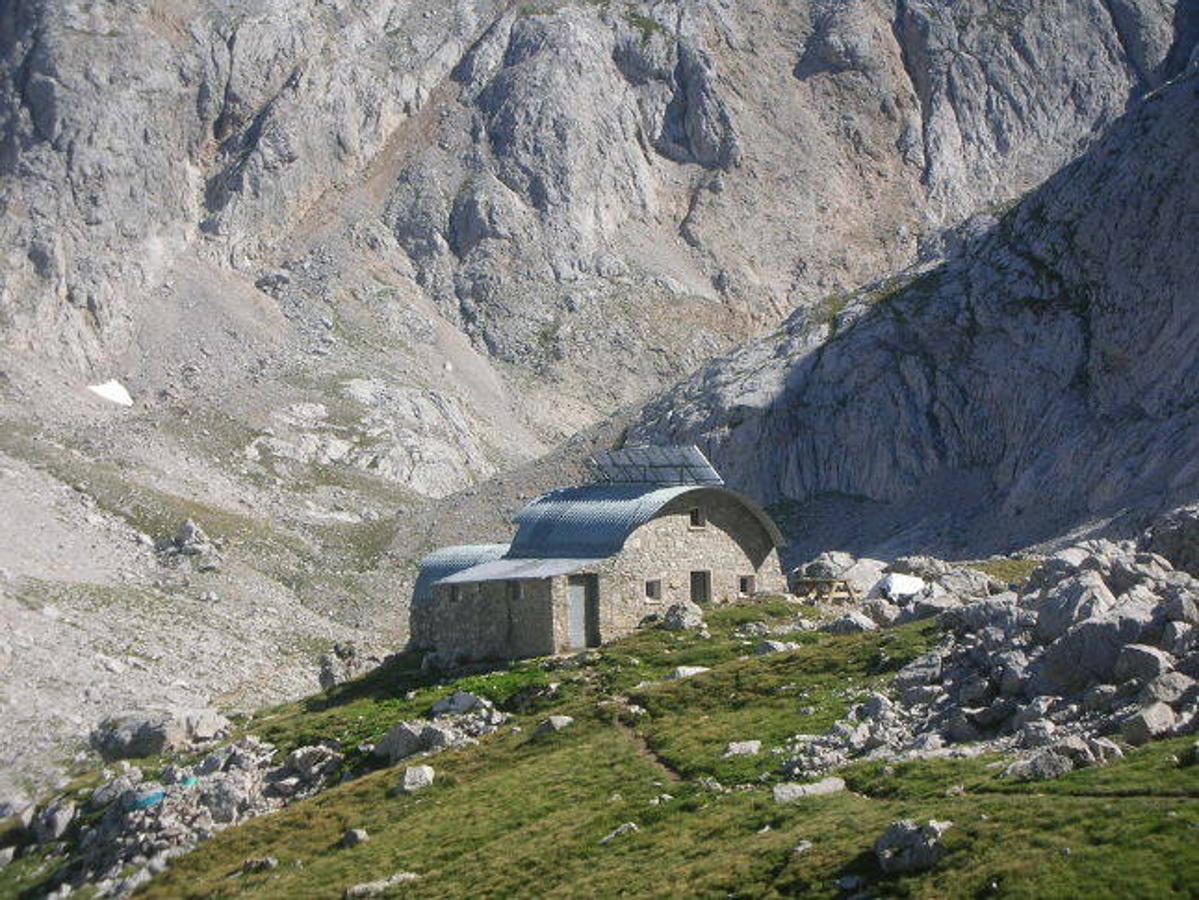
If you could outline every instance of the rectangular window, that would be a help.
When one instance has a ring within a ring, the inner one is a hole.
[[[647,580],[645,583],[645,594],[647,598],[656,600],[661,599],[662,594],[661,581],[656,579],[654,580]]]
[[[702,508],[698,507],[694,507],[689,510],[690,527],[695,528],[702,528],[706,526],[706,517]]]
[[[755,593],[755,577],[751,575],[746,576],[744,575],[739,577],[739,593],[744,596],[748,596]]]
[[[708,571],[692,571],[690,574],[690,592],[692,602],[703,604],[710,602],[711,598],[711,573]]]
[[[460,600],[461,596],[460,586],[456,584],[451,585],[451,601],[456,603]]]
[[[518,601],[522,600],[524,595],[523,582],[516,580],[509,580],[507,584],[508,590],[508,598],[513,601]]]

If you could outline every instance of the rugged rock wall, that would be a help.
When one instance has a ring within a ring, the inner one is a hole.
[[[700,441],[723,471],[770,503],[803,503],[794,522],[801,534],[894,552],[908,546],[941,547],[953,555],[1045,539],[1086,521],[1127,509],[1173,505],[1198,491],[1199,324],[1195,278],[1199,265],[1193,234],[1199,197],[1192,174],[1199,157],[1199,71],[1161,88],[1116,124],[1099,144],[999,218],[978,218],[947,262],[882,283],[852,297],[843,311],[801,310],[780,332],[710,366],[651,405],[629,439]]]
[[[18,0],[0,12],[0,165],[4,262],[0,276],[0,322],[7,345],[91,374],[115,370],[151,397],[188,358],[164,320],[182,309],[260,304],[276,311],[280,378],[302,363],[322,376],[363,365],[367,354],[340,332],[355,310],[404,349],[384,379],[393,390],[438,390],[444,403],[461,407],[464,428],[436,410],[419,425],[402,411],[403,442],[449,455],[455,474],[411,482],[418,491],[443,492],[522,455],[482,410],[498,400],[477,382],[499,377],[513,393],[514,410],[538,432],[556,438],[682,374],[794,308],[905,266],[941,229],[982,206],[1015,197],[1065,163],[1136,97],[1185,65],[1197,18],[1187,4],[1106,0],[1060,3],[770,2],[545,3],[314,0],[189,4]],[[430,388],[429,367],[464,362],[430,335],[430,314],[481,354],[478,376]],[[230,389],[262,353],[238,345],[212,387]],[[419,462],[385,468],[402,484]]]

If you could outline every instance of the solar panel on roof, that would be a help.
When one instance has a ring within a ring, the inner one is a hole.
[[[656,447],[650,446],[630,447],[598,453],[589,460],[589,465],[597,481],[610,483],[676,485],[724,485],[723,480],[697,446],[684,446]]]

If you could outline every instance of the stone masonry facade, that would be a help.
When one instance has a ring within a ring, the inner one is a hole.
[[[786,591],[786,583],[773,542],[762,523],[735,496],[720,490],[693,491],[670,502],[652,519],[630,534],[621,552],[579,572],[598,578],[599,641],[605,642],[632,632],[647,615],[664,613],[670,605],[691,598],[692,572],[709,572],[711,603],[729,602],[742,596],[742,578],[751,579],[748,593]],[[563,575],[550,578],[437,585],[429,619],[435,647],[444,656],[467,660],[547,655],[576,649],[570,640],[569,576]],[[648,596],[647,582],[657,582],[657,597]],[[692,525],[692,511],[697,508],[702,525]]]

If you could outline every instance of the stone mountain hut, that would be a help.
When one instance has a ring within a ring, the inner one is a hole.
[[[510,545],[492,544],[442,548],[423,559],[412,602],[412,646],[465,660],[531,657],[591,647],[633,631],[643,619],[685,599],[702,604],[728,601],[763,591],[785,591],[786,584],[777,553],[783,536],[768,515],[752,501],[728,489],[700,451],[693,447],[629,448],[599,454],[590,461],[594,483],[555,490],[536,499],[515,516],[516,533]]]

